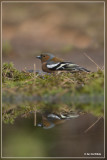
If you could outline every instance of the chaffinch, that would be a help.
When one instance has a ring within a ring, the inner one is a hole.
[[[89,72],[91,72],[85,68],[81,67],[78,65],[71,62],[64,62],[64,60],[56,57],[52,54],[46,53],[42,54],[40,54],[42,55],[35,57],[41,60],[42,66],[42,70],[45,72],[51,73],[57,71],[70,71],[72,73],[80,71]]]
[[[54,127],[59,124],[64,123],[66,120],[74,118],[78,118],[79,116],[79,114],[75,113],[60,113],[58,114],[52,113],[48,114],[41,115],[41,119],[39,123],[37,124],[39,127],[43,127],[45,129],[49,129]],[[40,117],[39,118],[40,120]]]

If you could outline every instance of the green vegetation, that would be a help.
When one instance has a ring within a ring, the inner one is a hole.
[[[2,82],[3,110],[3,122],[8,123],[13,123],[15,119],[19,116],[23,116],[28,117],[29,113],[35,111],[43,113],[44,112],[48,110],[48,112],[53,112],[55,113],[75,111],[78,112],[88,112],[93,114],[96,116],[103,116],[104,98],[104,72],[100,70],[96,72],[92,73],[87,73],[83,72],[79,73],[72,73],[68,72],[49,74],[44,75],[37,73],[30,73],[26,71],[19,71],[15,69],[13,64],[4,63],[3,65],[2,72],[2,78],[3,84]]]

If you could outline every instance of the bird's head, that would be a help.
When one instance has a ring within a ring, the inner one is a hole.
[[[41,62],[47,62],[53,59],[55,56],[49,53],[42,53],[44,54],[40,54],[42,55],[35,57],[41,60]]]

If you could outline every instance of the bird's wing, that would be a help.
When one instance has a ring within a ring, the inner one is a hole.
[[[59,66],[60,62],[56,63],[47,63],[47,68],[50,69],[55,69]]]
[[[82,67],[81,67],[78,65],[71,62],[64,62],[52,63],[53,62],[47,64],[47,68],[51,70],[58,70],[56,71],[61,70],[59,71],[63,70],[67,70],[72,72],[81,71],[90,72],[90,71]]]

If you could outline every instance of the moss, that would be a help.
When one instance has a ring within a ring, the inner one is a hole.
[[[35,110],[35,108],[39,111],[43,112],[47,110],[51,112],[55,111],[58,112],[58,111],[63,109],[64,103],[70,109],[74,109],[75,111],[88,112],[89,112],[97,116],[99,115],[103,115],[103,109],[104,103],[103,99],[104,95],[104,72],[100,70],[96,72],[92,73],[80,72],[82,73],[73,73],[75,74],[65,72],[63,73],[59,73],[42,75],[36,74],[35,79],[33,73],[19,71],[15,69],[13,64],[11,62],[10,64],[4,63],[3,66],[2,74],[3,82],[3,121],[7,123],[9,123],[7,122],[13,123],[15,118],[20,115],[26,114]],[[10,110],[14,111],[12,115],[9,111]]]
[[[27,73],[21,72],[17,70],[16,71],[16,67],[15,69],[13,63],[4,63],[2,69],[2,79],[3,83],[6,81],[18,81],[25,80],[31,78],[31,73]]]

